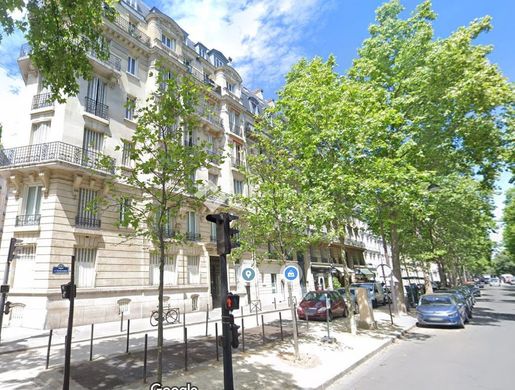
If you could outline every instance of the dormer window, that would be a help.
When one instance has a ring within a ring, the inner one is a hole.
[[[223,67],[225,65],[224,61],[219,58],[215,56],[214,59],[214,63],[215,67]]]
[[[128,4],[128,5],[136,10],[138,10],[138,0],[125,0],[126,4]]]
[[[199,56],[203,57],[201,58],[206,58],[207,52],[206,48],[205,48],[201,46],[196,47],[198,48],[198,52]]]
[[[250,98],[249,99],[249,106],[251,113],[255,115],[259,115],[259,106],[257,102],[254,99]]]
[[[170,49],[175,51],[176,47],[176,40],[164,34],[162,34],[162,38],[161,41],[164,45]]]

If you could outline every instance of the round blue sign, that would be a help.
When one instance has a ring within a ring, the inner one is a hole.
[[[252,268],[248,267],[243,269],[241,274],[244,281],[249,282],[250,282],[255,279],[256,274],[255,270]]]
[[[295,281],[299,276],[299,272],[297,268],[294,266],[289,266],[285,268],[283,272],[285,279],[286,279],[291,282]]]

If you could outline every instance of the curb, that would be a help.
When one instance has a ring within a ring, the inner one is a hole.
[[[400,333],[394,336],[387,340],[381,345],[377,348],[361,358],[345,369],[333,377],[327,380],[323,383],[313,390],[325,390],[329,386],[346,375],[365,362],[385,349],[392,344],[398,339],[400,339],[403,335],[407,333],[417,326],[414,324],[409,327],[400,331]]]

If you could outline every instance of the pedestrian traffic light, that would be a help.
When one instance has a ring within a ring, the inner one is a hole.
[[[226,300],[226,309],[230,311],[239,309],[239,295],[229,292],[227,295]]]
[[[5,304],[4,312],[6,315],[9,314],[11,309],[13,305],[10,301],[7,301]]]
[[[240,246],[239,241],[238,243],[239,230],[231,228],[231,222],[238,219],[238,216],[227,213],[222,213],[218,214],[209,214],[206,218],[208,221],[216,224],[216,228],[217,250],[218,254],[222,255],[231,253],[232,249]]]
[[[64,299],[70,299],[71,295],[72,287],[72,282],[68,282],[68,283],[61,285],[61,291],[63,300]],[[77,285],[73,284],[73,296],[75,299],[76,295],[76,286]]]

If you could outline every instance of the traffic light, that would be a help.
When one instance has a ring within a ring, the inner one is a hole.
[[[61,285],[61,291],[63,300],[64,299],[70,299],[71,295],[72,287],[72,282],[68,282],[68,283]],[[73,296],[75,299],[76,295],[76,286],[77,285],[73,284]]]
[[[7,301],[5,304],[4,312],[6,315],[9,314],[10,311],[13,305],[10,301]]]
[[[14,260],[16,248],[16,246],[22,243],[22,240],[14,238],[11,238],[8,253],[8,262],[10,262],[13,260]]]
[[[231,228],[231,222],[238,219],[238,216],[227,213],[222,213],[218,214],[209,214],[206,218],[208,221],[216,224],[216,228],[217,250],[218,254],[222,255],[231,253],[232,249],[240,246],[238,241],[239,231],[238,229]]]
[[[231,334],[231,346],[236,349],[239,345],[239,338],[240,332],[239,334],[238,330],[240,327],[241,326],[234,324],[236,323],[232,323],[230,326]]]
[[[239,295],[228,292],[230,293],[227,294],[225,306],[226,304],[226,309],[230,311],[239,309]]]

